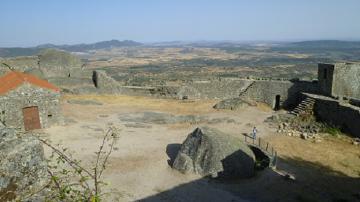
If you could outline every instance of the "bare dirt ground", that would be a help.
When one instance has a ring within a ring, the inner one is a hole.
[[[356,199],[356,187],[360,188],[360,151],[359,147],[353,146],[344,140],[335,140],[329,139],[317,144],[299,139],[275,135],[275,129],[269,127],[263,120],[275,113],[264,105],[256,107],[249,107],[235,111],[217,111],[211,107],[218,101],[212,100],[204,100],[192,102],[139,97],[121,96],[99,96],[85,95],[81,96],[65,95],[62,101],[62,110],[66,121],[65,125],[45,129],[46,137],[54,143],[58,143],[68,147],[77,159],[81,159],[85,165],[89,165],[95,158],[94,152],[98,150],[104,133],[110,125],[116,126],[122,129],[121,135],[116,145],[116,149],[112,155],[104,177],[109,184],[105,189],[117,191],[116,197],[108,200],[119,201],[135,201],[139,200],[150,201],[300,201],[328,199]],[[279,153],[279,168],[295,174],[299,180],[293,182],[287,181],[275,172],[269,169],[258,173],[256,177],[252,179],[232,182],[218,182],[195,175],[179,173],[168,165],[168,160],[174,157],[179,146],[196,127],[205,125],[216,128],[243,139],[242,133],[249,133],[254,125],[258,128],[260,136],[265,138],[272,143]],[[102,103],[102,105],[88,104],[69,104],[67,100],[90,100]],[[327,194],[328,187],[335,187],[331,192]],[[333,184],[339,183],[343,187],[337,187]]]

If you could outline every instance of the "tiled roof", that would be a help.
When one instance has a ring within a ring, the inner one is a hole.
[[[1,77],[0,78],[0,94],[5,94],[10,91],[15,89],[24,83],[28,83],[39,87],[48,89],[53,91],[58,92],[61,90],[55,86],[47,81],[45,80],[40,79],[35,76],[15,71],[12,71]]]

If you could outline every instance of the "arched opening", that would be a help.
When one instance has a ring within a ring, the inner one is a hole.
[[[280,95],[276,95],[275,99],[274,110],[279,110],[280,108],[280,97],[281,99]]]
[[[98,76],[96,71],[93,71],[92,78],[93,83],[96,88],[98,88]]]
[[[250,148],[253,152],[254,153],[256,162],[255,163],[255,170],[262,170],[268,167],[269,167],[270,163],[270,158],[260,149],[254,146],[249,146]]]

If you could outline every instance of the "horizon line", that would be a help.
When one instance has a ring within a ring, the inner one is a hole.
[[[66,43],[64,44],[48,42],[46,43],[39,43],[38,45],[24,46],[0,46],[0,48],[38,48],[38,46],[47,45],[63,46],[84,45],[92,44],[101,42],[114,41],[121,41],[119,42],[127,41],[131,41],[141,43],[144,45],[159,44],[164,43],[239,43],[237,44],[244,43],[291,43],[311,41],[332,41],[355,42],[360,42],[360,39],[350,38],[333,39],[321,38],[315,38],[313,39],[291,39],[275,40],[277,39],[271,40],[262,39],[256,40],[229,40],[223,39],[215,40],[217,39],[211,40],[202,39],[196,40],[172,40],[156,41],[158,40],[150,41],[146,41],[127,39],[122,39],[124,40],[118,39],[100,40],[93,42],[86,42]]]

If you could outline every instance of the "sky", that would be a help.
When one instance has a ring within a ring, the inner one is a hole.
[[[351,40],[360,40],[360,0],[30,0],[0,0],[0,47],[28,47],[46,43],[65,44],[91,43],[106,40],[116,39],[121,40],[133,40],[141,42],[185,41],[197,41],[201,40],[218,41],[294,41],[328,39]]]

